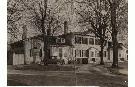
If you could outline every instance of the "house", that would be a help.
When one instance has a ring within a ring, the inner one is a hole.
[[[46,36],[47,38],[46,40],[48,43],[49,54],[50,58],[51,58],[63,59],[67,65],[69,61],[76,60],[77,63],[85,64],[90,63],[99,63],[100,61],[100,46],[99,39],[93,35],[92,34],[86,35],[83,34],[83,33],[77,32],[73,32],[75,33],[69,33],[58,36]],[[43,35],[39,35],[37,36],[25,39],[25,49],[24,46],[24,41],[19,41],[12,44],[11,45],[11,51],[8,52],[13,55],[12,56],[12,57],[8,59],[10,61],[9,64],[17,65],[18,64],[24,64],[24,54],[25,52],[26,59],[26,63],[29,64],[33,62],[38,63],[40,63],[42,59],[43,61],[44,55],[44,49]],[[113,60],[113,53],[111,45],[111,42],[108,42],[105,47],[104,50],[104,61],[107,62],[112,62]],[[119,53],[118,51],[119,62],[123,61],[127,61],[127,48],[121,43],[119,43]],[[14,63],[11,63],[12,62]]]
[[[53,36],[50,34],[46,35],[45,38],[46,38],[45,40],[47,43],[48,54],[50,59],[55,59],[53,58],[65,60],[64,61],[66,65],[67,63],[68,65],[69,61],[75,61],[79,64],[98,63],[100,62],[100,49],[101,51],[100,45],[99,38],[94,35],[93,33],[85,34],[82,32],[75,32],[67,33],[67,26],[66,28],[67,23],[65,21],[64,24],[64,34],[57,36]],[[16,65],[19,64],[24,64],[24,60],[26,63],[26,64],[35,63],[41,63],[44,57],[44,46],[43,35],[39,35],[33,37],[27,38],[24,40],[19,41],[12,44],[11,45],[11,49],[8,53],[12,56],[9,56],[8,60],[8,64]],[[104,48],[103,57],[104,55],[104,61],[107,62],[112,62],[113,60],[112,42],[107,41],[107,43],[105,47]],[[121,43],[119,43],[119,47],[118,52],[119,62],[126,61],[128,60],[127,48]]]

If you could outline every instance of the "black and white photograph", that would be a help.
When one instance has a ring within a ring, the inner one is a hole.
[[[7,0],[7,56],[7,86],[82,86],[105,87],[128,87],[128,0]]]

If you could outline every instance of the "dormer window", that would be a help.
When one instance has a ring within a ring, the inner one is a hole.
[[[61,43],[65,43],[65,39],[63,38],[61,38]]]
[[[65,43],[65,39],[63,38],[58,38],[57,41],[57,43]]]
[[[57,43],[61,43],[61,39],[59,38],[57,38]]]

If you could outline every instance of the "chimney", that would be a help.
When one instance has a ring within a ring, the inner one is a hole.
[[[25,24],[22,28],[23,28],[22,40],[26,39],[27,37],[27,28]]]
[[[67,21],[64,21],[64,34],[67,34],[68,32],[68,25]]]

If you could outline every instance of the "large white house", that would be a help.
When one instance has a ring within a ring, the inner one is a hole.
[[[48,46],[49,53],[48,51],[49,58],[52,58],[63,59],[66,65],[67,63],[68,65],[69,61],[75,61],[80,64],[95,63],[99,63],[100,61],[100,46],[99,39],[94,36],[94,34],[87,34],[87,35],[80,32],[75,32],[73,33],[66,33],[62,35],[56,36],[46,36],[46,41],[48,42]],[[8,64],[18,65],[19,64],[24,64],[24,58],[27,64],[29,64],[33,62],[38,63],[40,63],[42,59],[43,61],[44,55],[44,48],[43,35],[40,35],[29,38],[27,38],[24,42],[23,40],[16,42],[11,44],[11,50],[7,53],[11,55],[8,58]],[[108,41],[104,49],[104,62],[112,62],[113,60],[113,58],[112,43]],[[119,62],[126,61],[128,60],[127,48],[125,47],[124,47],[122,43],[119,43],[119,50],[118,52]],[[24,43],[25,42],[25,46],[24,48]],[[25,59],[24,57],[25,54]]]

